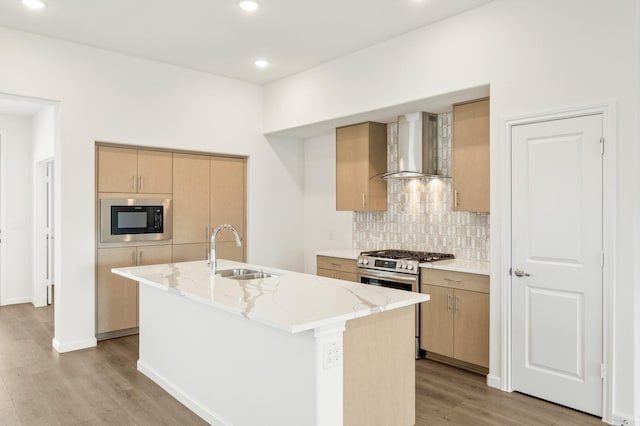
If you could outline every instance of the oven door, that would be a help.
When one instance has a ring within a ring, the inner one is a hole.
[[[419,275],[405,274],[359,268],[358,271],[358,281],[363,284],[373,285],[409,291],[419,292]],[[421,304],[415,304],[415,356],[417,360],[422,357],[420,349],[420,326]]]
[[[358,281],[363,284],[367,284],[393,288],[402,290],[418,292],[419,291],[418,284],[419,280],[417,275],[405,274],[383,271],[373,270],[362,268],[358,268]]]

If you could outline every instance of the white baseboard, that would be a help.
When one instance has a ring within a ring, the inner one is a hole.
[[[502,380],[500,376],[499,376],[488,374],[486,377],[486,382],[489,387],[496,388],[501,390],[505,390],[502,387]]]
[[[33,298],[31,297],[18,297],[14,298],[10,298],[5,301],[3,301],[2,305],[24,304],[25,303],[33,303]]]
[[[638,422],[634,421],[634,420],[633,416],[626,413],[615,412],[614,411],[613,416],[612,424],[618,426],[635,426],[639,424]]]
[[[232,424],[226,421],[218,414],[208,409],[190,397],[187,393],[173,385],[173,384],[164,378],[152,368],[143,363],[142,361],[138,360],[136,369],[149,378],[161,387],[176,399],[196,414],[209,423],[214,426],[228,426]]]
[[[97,346],[97,339],[94,337],[86,339],[69,342],[61,342],[56,338],[53,339],[52,344],[53,348],[59,353],[69,352],[84,349]]]

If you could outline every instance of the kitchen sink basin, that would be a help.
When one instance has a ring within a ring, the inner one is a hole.
[[[227,277],[236,280],[254,280],[267,278],[272,277],[277,277],[278,275],[268,273],[260,272],[255,272],[257,273],[253,273],[242,275],[231,276]]]
[[[216,272],[216,275],[220,275],[222,277],[228,278],[232,278],[245,275],[260,273],[261,272],[257,270],[245,269],[241,268],[237,268],[235,269],[230,269],[220,270]]]
[[[269,273],[261,272],[257,270],[245,269],[230,269],[226,270],[221,270],[216,273],[218,275],[225,278],[237,280],[254,280],[261,279],[278,276],[274,274]]]

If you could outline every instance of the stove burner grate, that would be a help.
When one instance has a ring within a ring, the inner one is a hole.
[[[380,250],[366,251],[361,253],[362,256],[371,256],[392,259],[399,259],[414,260],[420,262],[428,262],[448,259],[452,259],[456,256],[452,255],[454,254],[416,251],[404,250],[389,249],[387,250]]]

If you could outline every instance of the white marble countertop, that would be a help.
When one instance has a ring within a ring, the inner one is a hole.
[[[332,257],[348,259],[357,260],[357,259],[361,252],[366,250],[360,249],[328,249],[326,250],[322,250],[315,253],[316,255]]]
[[[412,305],[429,300],[429,295],[358,283],[224,260],[218,260],[218,270],[242,267],[277,274],[277,276],[257,280],[245,281],[234,280],[210,274],[206,261],[188,262],[112,269],[113,273],[195,301],[291,333],[297,333],[384,311]]]
[[[451,271],[485,275],[490,275],[490,263],[485,261],[480,261],[464,259],[452,259],[448,260],[443,260],[432,262],[421,263],[419,266],[425,268],[430,268]]]

